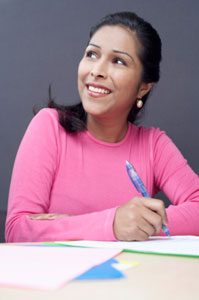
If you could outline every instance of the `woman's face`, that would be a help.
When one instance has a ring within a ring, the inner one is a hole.
[[[99,118],[112,117],[122,117],[127,118],[129,112],[137,97],[141,97],[149,91],[148,84],[141,83],[142,66],[137,54],[140,46],[135,34],[129,30],[121,26],[103,26],[92,37],[87,47],[84,55],[79,65],[78,72],[78,88],[84,109],[89,114]]]

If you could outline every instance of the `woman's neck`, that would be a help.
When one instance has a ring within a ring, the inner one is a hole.
[[[121,119],[120,122],[111,120],[107,120],[95,118],[89,118],[88,116],[87,123],[87,128],[90,133],[98,139],[103,141],[105,142],[116,143],[121,141],[125,136],[128,129],[128,123],[125,119],[122,123]]]

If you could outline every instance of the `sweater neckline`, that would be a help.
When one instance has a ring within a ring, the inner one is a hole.
[[[88,137],[93,141],[98,144],[111,147],[118,147],[122,145],[127,141],[130,134],[131,129],[131,125],[132,124],[128,123],[128,128],[126,134],[121,141],[115,143],[113,142],[106,142],[99,139],[94,136],[87,130],[85,131],[87,132],[85,132]]]

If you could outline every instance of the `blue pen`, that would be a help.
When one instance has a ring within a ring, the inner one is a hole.
[[[141,193],[143,197],[147,197],[150,198],[150,196],[147,191],[142,181],[138,175],[136,171],[132,165],[126,159],[126,164],[127,172],[132,182],[137,190],[137,191]],[[167,225],[162,224],[162,229],[166,234],[167,236],[171,236],[170,235]]]

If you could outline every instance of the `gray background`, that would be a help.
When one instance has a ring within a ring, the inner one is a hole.
[[[58,103],[73,103],[79,100],[76,81],[78,63],[84,51],[88,38],[88,33],[91,25],[95,24],[98,19],[108,13],[124,10],[134,11],[147,20],[157,29],[162,39],[163,47],[163,59],[161,67],[161,80],[155,88],[151,96],[142,121],[142,125],[159,127],[167,132],[181,151],[195,172],[199,174],[199,147],[198,120],[199,100],[198,96],[199,44],[198,32],[199,28],[199,1],[195,0],[101,0],[97,1],[91,0],[0,0],[0,102],[1,106],[0,113],[0,155],[1,159],[0,176],[0,240],[3,240],[4,223],[10,179],[14,160],[19,144],[28,124],[33,116],[32,109],[33,105],[46,106],[48,85],[52,83],[53,93]]]

